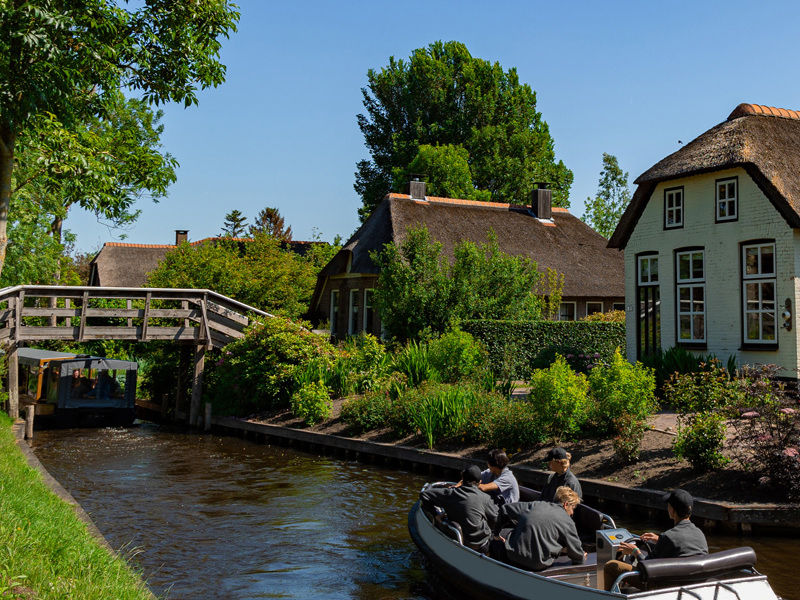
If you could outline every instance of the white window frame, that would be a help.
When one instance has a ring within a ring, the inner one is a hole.
[[[658,254],[638,256],[637,269],[637,281],[640,286],[647,285],[654,285],[659,283],[658,270],[658,257]]]
[[[742,293],[743,343],[750,344],[778,344],[778,317],[776,248],[774,242],[762,242],[742,245],[741,255],[742,265]],[[757,250],[755,270],[748,273],[747,256],[750,249]],[[758,337],[750,337],[749,317],[756,316],[758,320]],[[748,306],[748,286],[755,286],[757,298],[754,306]],[[762,250],[771,249],[772,258],[771,273],[764,263]],[[773,338],[765,337],[765,324],[771,318]],[[768,287],[772,288],[771,308],[769,302],[764,300],[765,292]]]
[[[604,313],[603,306],[603,301],[586,301],[586,316],[596,313]],[[599,309],[595,310],[590,310],[591,305],[596,307],[599,306]]]
[[[359,324],[359,298],[361,290],[357,289],[351,289],[349,292],[348,317],[348,335],[355,335],[359,330],[357,329]]]
[[[577,302],[561,302],[559,308],[559,314],[558,321],[573,321],[577,320]],[[572,311],[573,319],[562,319],[562,307],[568,305],[572,305]]]
[[[371,325],[372,325],[369,321],[369,316],[370,312],[374,312],[374,308],[371,299],[373,296],[374,288],[368,288],[364,290],[363,313],[363,330],[367,332],[371,332]]]
[[[705,257],[703,249],[676,252],[676,290],[677,342],[681,344],[694,344],[705,343],[707,339],[707,330],[705,280]],[[689,257],[689,277],[681,277],[681,257]],[[684,319],[688,319],[689,329],[689,337],[683,337],[683,323]],[[698,255],[701,262],[701,276],[697,276],[695,265]],[[701,320],[702,326],[702,337],[696,330],[698,316]],[[681,296],[684,292],[688,292],[689,300],[683,300]],[[698,302],[702,310],[696,310]],[[688,307],[684,304],[688,301]]]
[[[664,229],[680,228],[684,226],[684,188],[681,187],[666,189],[664,192]]]
[[[738,177],[719,179],[715,181],[716,214],[716,222],[733,221],[738,220]],[[724,209],[725,215],[721,215]]]
[[[616,310],[625,311],[625,303],[616,303],[616,302],[612,304],[612,310]]]
[[[330,303],[329,326],[330,324],[330,335],[333,336],[337,335],[339,304],[339,290],[331,290]]]

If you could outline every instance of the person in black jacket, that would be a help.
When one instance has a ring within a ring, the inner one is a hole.
[[[649,556],[645,557],[643,552],[634,544],[622,542],[619,548],[623,555],[633,555],[639,560],[644,560],[652,558],[669,558],[693,556],[707,554],[708,550],[707,542],[703,532],[692,523],[690,519],[693,505],[693,497],[683,489],[676,489],[663,498],[667,504],[668,514],[675,524],[672,528],[660,535],[653,533],[642,534],[641,539],[647,542],[654,542],[655,546]],[[605,590],[610,591],[619,574],[633,570],[633,565],[617,560],[611,560],[604,566],[604,578]],[[627,581],[640,588],[642,584],[638,578],[631,577]]]
[[[548,468],[553,472],[549,477],[547,482],[541,492],[540,501],[553,502],[556,490],[562,486],[566,486],[575,491],[578,497],[582,498],[582,491],[581,486],[577,478],[570,469],[571,454],[562,448],[557,447],[550,450],[547,456]]]
[[[451,487],[437,488],[431,488],[420,492],[420,499],[423,510],[432,514],[436,513],[435,507],[439,507],[444,510],[448,518],[460,525],[464,539],[464,544],[472,549],[487,554],[492,529],[495,524],[497,516],[497,508],[490,496],[478,488],[481,477],[481,471],[476,465],[471,465],[462,471],[462,477],[460,485]]]

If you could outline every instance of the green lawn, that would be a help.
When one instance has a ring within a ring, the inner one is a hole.
[[[0,412],[0,598],[107,600],[153,600],[137,573],[122,559],[112,554],[95,540],[70,506],[51,492],[37,471],[28,466],[25,457],[16,446],[9,416]]]

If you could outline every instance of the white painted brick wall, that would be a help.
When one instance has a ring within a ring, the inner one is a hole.
[[[800,234],[792,230],[744,170],[739,168],[666,182],[657,186],[625,249],[626,302],[627,308],[627,351],[630,358],[636,357],[637,300],[636,295],[636,254],[657,250],[659,257],[662,347],[666,349],[676,344],[675,277],[674,250],[678,248],[700,246],[705,249],[707,353],[713,353],[724,361],[731,355],[738,355],[739,364],[774,363],[784,367],[786,376],[796,377],[798,366],[796,334],[799,322],[796,317],[800,287],[795,274],[800,263]],[[787,331],[780,326],[782,319],[777,316],[779,351],[740,351],[742,336],[741,260],[739,242],[762,238],[775,240],[777,263],[777,297],[780,316],[785,299],[791,298],[794,320],[792,331]],[[715,223],[715,180],[738,176],[739,218],[736,222]],[[684,186],[684,226],[680,229],[664,230],[664,188]]]

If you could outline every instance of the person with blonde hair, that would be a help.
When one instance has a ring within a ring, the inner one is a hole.
[[[577,477],[572,472],[570,468],[571,454],[562,448],[557,447],[550,450],[547,455],[548,467],[553,472],[549,477],[547,482],[541,492],[540,501],[555,502],[555,491],[562,486],[566,486],[573,490],[582,499],[582,489]]]
[[[493,532],[493,537],[490,547],[490,555],[497,559],[522,568],[537,571],[550,567],[564,549],[574,564],[582,564],[586,557],[572,515],[576,507],[582,500],[570,487],[562,486],[556,490],[554,503],[542,501],[512,503],[501,506]]]

